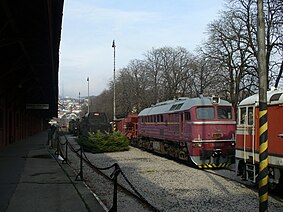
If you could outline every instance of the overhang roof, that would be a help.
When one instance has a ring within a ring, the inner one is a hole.
[[[19,0],[15,1],[7,0],[0,0],[0,62],[0,95],[5,98],[7,105],[15,105],[16,109],[22,110],[26,108],[26,104],[49,104],[49,110],[40,111],[40,115],[47,118],[57,116],[58,106],[58,78],[59,56],[59,48],[60,44],[63,9],[64,0],[33,0],[25,1]]]

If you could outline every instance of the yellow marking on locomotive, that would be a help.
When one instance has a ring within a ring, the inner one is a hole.
[[[226,163],[221,163],[223,164],[220,164],[221,169],[222,168],[226,167]]]
[[[175,125],[180,123],[179,122],[145,122],[141,124],[150,125],[174,125],[175,123]]]
[[[225,163],[215,164],[200,164],[196,165],[198,166],[198,168],[202,169],[202,168],[206,169],[207,168],[223,168],[228,167],[232,164],[229,162]]]

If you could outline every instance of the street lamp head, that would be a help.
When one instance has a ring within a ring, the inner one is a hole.
[[[115,44],[115,40],[113,40],[112,47],[115,48],[117,46]]]

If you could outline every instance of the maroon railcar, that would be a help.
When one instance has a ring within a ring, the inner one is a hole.
[[[117,130],[121,132],[122,134],[126,136],[130,139],[136,138],[137,136],[137,129],[138,115],[136,114],[129,114],[127,117],[120,119],[116,121],[115,121],[117,126]]]
[[[162,154],[189,161],[201,168],[215,168],[228,166],[235,161],[235,133],[236,125],[234,109],[230,103],[217,97],[202,97],[197,98],[190,98],[184,97],[159,103],[141,111],[138,116],[138,139],[133,141],[133,145],[140,147]]]

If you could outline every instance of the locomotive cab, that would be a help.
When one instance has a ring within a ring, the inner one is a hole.
[[[257,184],[257,178],[259,171],[259,145],[260,147],[259,138],[259,113],[258,94],[256,94],[243,100],[239,105],[238,110],[236,140],[236,170],[238,175],[242,177],[242,179],[248,180]],[[269,184],[270,188],[275,188],[282,181],[283,169],[283,140],[279,135],[283,132],[282,128],[283,120],[278,117],[283,117],[283,94],[283,89],[276,89],[267,92],[268,102],[267,106],[268,128],[268,158],[269,180]]]
[[[234,159],[235,149],[234,151],[235,139],[235,125],[233,108],[231,106],[223,105],[219,105],[212,99],[211,103],[214,105],[206,106],[198,106],[194,109],[193,107],[191,110],[194,118],[192,121],[192,140],[191,157],[195,164],[200,168],[219,168],[228,166],[235,161]],[[195,113],[193,112],[195,109]]]

